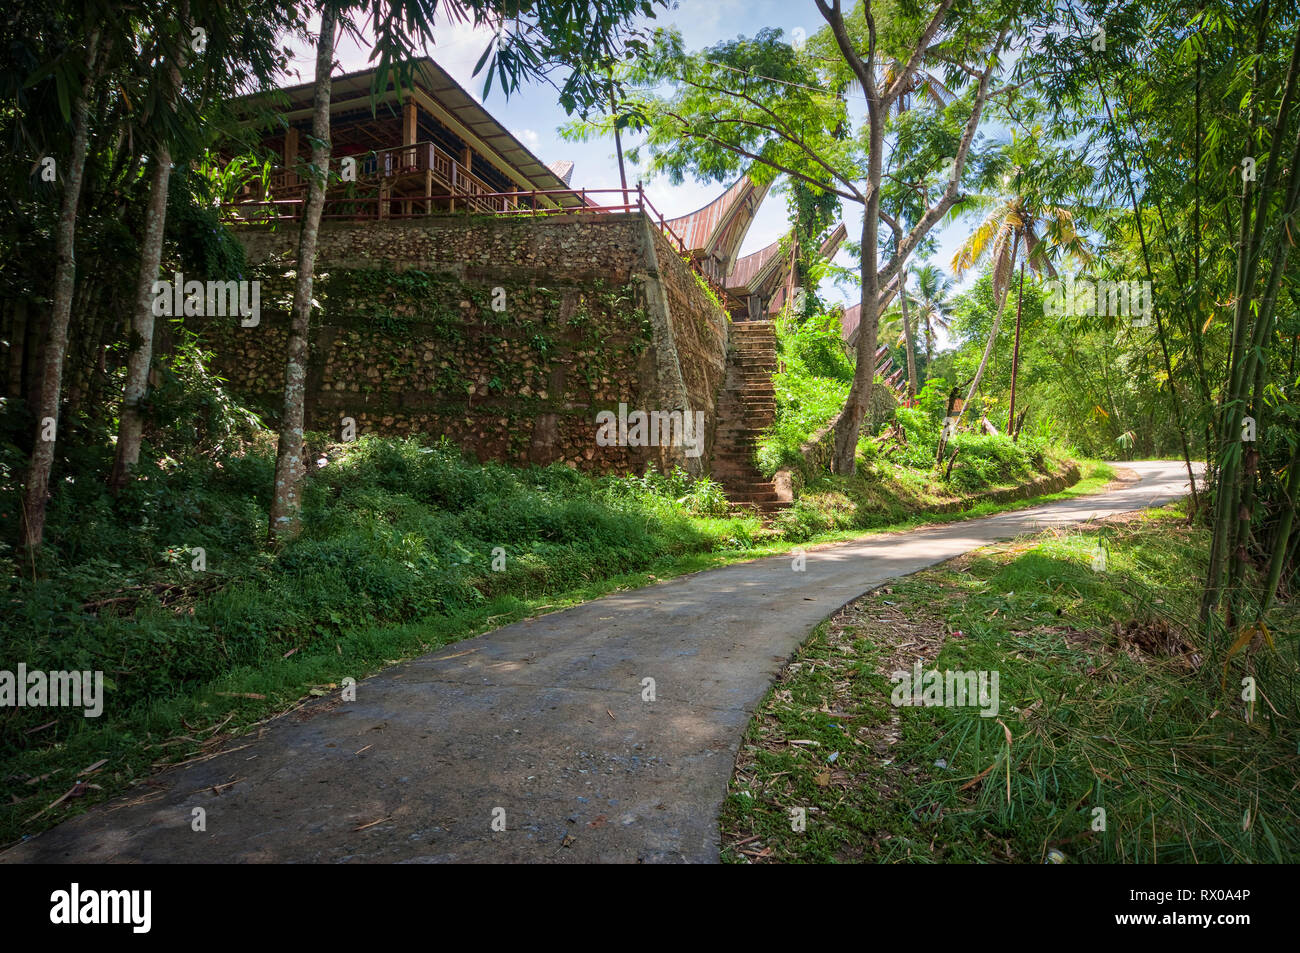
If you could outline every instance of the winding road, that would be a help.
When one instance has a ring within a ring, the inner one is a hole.
[[[719,853],[717,819],[745,726],[783,664],[814,627],[843,605],[889,579],[908,574],[998,540],[1172,501],[1187,493],[1185,468],[1169,461],[1124,464],[1140,478],[1108,491],[990,517],[810,548],[802,572],[785,555],[687,575],[508,626],[390,668],[359,682],[354,703],[325,697],[268,724],[260,735],[234,739],[217,758],[160,773],[150,784],[7,850],[0,862],[28,862],[715,862]],[[193,831],[194,808],[205,809],[206,830]]]

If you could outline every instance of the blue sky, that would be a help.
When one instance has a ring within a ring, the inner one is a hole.
[[[553,87],[539,83],[524,87],[508,98],[495,88],[482,100],[482,80],[473,78],[472,71],[492,35],[489,30],[473,30],[464,25],[447,24],[429,54],[543,161],[574,160],[573,186],[589,188],[618,188],[619,178],[613,140],[575,143],[561,139],[557,129],[569,119],[558,105]],[[810,35],[825,25],[811,0],[683,0],[675,10],[660,13],[654,24],[680,29],[688,49],[696,49],[743,35],[752,36],[765,27],[781,28],[790,37],[797,28]],[[691,181],[675,186],[662,177],[655,179],[628,163],[629,184],[642,179],[651,202],[668,218],[702,207],[722,192],[726,185]],[[744,255],[777,240],[789,227],[784,196],[778,192],[779,181],[762,205],[741,250]],[[946,271],[953,251],[974,225],[964,220],[937,232],[939,248],[932,261]],[[371,50],[345,37],[338,46],[337,59],[344,72],[366,68]],[[300,46],[294,61],[303,81],[311,80],[314,70],[314,50]],[[861,207],[847,203],[843,209],[850,238],[856,240],[861,232]],[[828,283],[821,291],[828,301],[856,300],[857,290],[835,288]],[[842,252],[836,261],[850,267],[854,261]],[[963,288],[973,282],[974,273],[964,276]]]

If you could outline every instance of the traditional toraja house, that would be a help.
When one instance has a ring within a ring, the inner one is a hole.
[[[906,398],[906,382],[904,378],[907,368],[896,368],[892,358],[887,355],[888,345],[879,345],[875,353],[875,375],[883,379],[900,399]],[[846,343],[852,346],[856,346],[861,313],[861,303],[856,303],[845,308],[841,316],[841,327]],[[890,281],[886,287],[886,292],[890,297],[897,292],[897,279]]]
[[[861,314],[861,308],[860,303],[854,303],[843,310],[841,317],[841,325],[842,335],[846,343],[851,347],[856,345]],[[880,308],[882,313],[897,292],[898,280],[896,275],[884,285]]]
[[[332,188],[327,216],[383,217],[465,209],[484,213],[582,206],[582,196],[567,189],[573,163],[568,163],[567,174],[559,174],[536,157],[431,59],[423,58],[414,62],[409,88],[399,90],[394,83],[372,97],[375,70],[352,73],[333,79],[330,103],[332,168],[343,172],[343,159],[353,159],[355,179]],[[262,139],[262,147],[280,157],[281,165],[271,178],[269,199],[283,204],[276,211],[290,210],[305,195],[307,184],[299,169],[309,162],[314,88],[310,83],[242,101],[249,113],[271,106],[276,117]],[[267,210],[246,203],[241,211],[250,218]]]
[[[751,254],[738,259],[728,276],[726,286],[730,304],[729,309],[734,320],[767,320],[778,314],[788,304],[792,302],[796,291],[795,257],[798,252],[792,229],[781,239]],[[843,223],[839,223],[820,247],[820,255],[826,259],[833,258],[848,233]]]
[[[688,216],[666,222],[640,189],[585,190],[572,187],[573,163],[541,161],[431,60],[417,61],[409,90],[388,86],[372,96],[373,70],[335,78],[331,98],[331,169],[344,179],[331,182],[319,235],[305,407],[307,429],[332,434],[425,434],[449,438],[484,459],[620,472],[681,465],[695,473],[714,469],[719,454],[751,453],[733,445],[774,411],[769,384],[758,407],[751,395],[731,400],[732,363],[754,361],[754,340],[734,340],[724,287],[766,187],[742,177],[714,202]],[[305,85],[244,100],[250,123],[263,123],[262,146],[282,159],[266,190],[250,190],[224,210],[261,285],[262,317],[255,327],[208,317],[198,329],[219,372],[239,395],[274,420],[282,406],[286,339],[301,210],[305,200],[312,88]],[[672,428],[688,414],[704,421],[704,434],[683,436]],[[730,478],[729,489],[743,495],[753,478]],[[658,414],[656,427],[637,426],[637,413]],[[776,365],[770,329],[759,345]],[[619,420],[613,441],[597,420]]]

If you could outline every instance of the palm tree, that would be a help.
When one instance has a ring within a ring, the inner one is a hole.
[[[914,397],[920,386],[920,382],[916,367],[914,338],[916,329],[915,318],[910,313],[917,303],[909,290],[905,298],[900,296],[888,308],[881,318],[878,334],[878,341],[882,344],[893,341],[893,346],[903,349],[908,377],[909,397]]]
[[[955,282],[936,266],[927,263],[913,270],[917,281],[916,292],[911,298],[917,312],[918,322],[924,322],[927,362],[932,362],[936,327],[947,331],[950,326],[949,309],[951,305],[948,297]]]
[[[1035,273],[1056,277],[1056,271],[1050,259],[1052,254],[1067,254],[1086,264],[1092,257],[1077,232],[1072,211],[1048,199],[1041,185],[1038,169],[1026,173],[1018,164],[1011,173],[1003,176],[1001,194],[972,196],[968,207],[990,209],[986,217],[954,254],[950,265],[957,277],[976,264],[989,261],[997,311],[981,361],[968,391],[962,413],[973,399],[991,356],[1007,300],[1012,273],[1019,261],[1021,271],[1020,293],[1018,297],[1016,338],[1018,351],[1020,312],[1025,264]],[[1031,141],[1026,148],[1039,163],[1037,168],[1048,168],[1060,157],[1041,155]],[[1017,354],[1013,359],[1012,394],[1015,386]],[[1021,152],[1014,141],[1011,148],[1012,153]]]

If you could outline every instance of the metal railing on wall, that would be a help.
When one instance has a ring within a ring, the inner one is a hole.
[[[483,192],[481,180],[475,180],[472,185],[462,179],[456,184],[462,187],[441,193],[408,195],[379,194],[360,197],[326,197],[321,219],[360,221],[386,219],[409,219],[456,214],[481,214],[510,217],[540,217],[639,213],[644,214],[656,225],[678,255],[713,291],[726,308],[726,290],[702,269],[681,238],[645,194],[641,184],[633,188],[538,190],[503,192]],[[299,221],[306,203],[306,196],[276,200],[232,202],[220,206],[227,223],[242,225],[269,225]],[[589,203],[588,197],[614,195],[622,201],[608,205]],[[419,156],[418,146],[385,151],[399,154],[405,149]],[[563,201],[577,199],[579,204],[563,205]],[[429,150],[430,161],[436,161],[436,154]],[[395,205],[405,211],[393,211]]]

